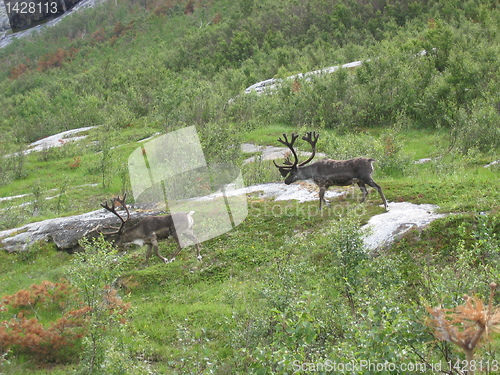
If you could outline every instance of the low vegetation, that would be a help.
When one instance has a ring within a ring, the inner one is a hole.
[[[104,240],[84,243],[85,252],[73,255],[58,251],[49,243],[38,243],[18,255],[0,251],[0,374],[140,374],[329,373],[389,374],[408,373],[496,373],[500,356],[497,329],[492,326],[472,348],[476,367],[465,361],[473,357],[449,332],[466,338],[489,317],[497,325],[499,298],[491,283],[500,281],[500,222],[499,163],[484,166],[499,159],[499,8],[492,0],[367,1],[204,1],[151,1],[117,0],[66,18],[53,28],[14,42],[0,51],[0,198],[0,223],[0,230],[17,227],[24,223],[93,210],[112,196],[131,192],[126,158],[149,136],[195,124],[208,163],[228,162],[241,166],[246,185],[283,180],[272,163],[262,160],[243,165],[242,142],[278,146],[277,138],[284,132],[320,131],[318,150],[335,159],[363,156],[376,158],[374,177],[390,202],[436,203],[447,216],[432,223],[424,230],[414,230],[373,258],[363,247],[361,227],[371,216],[384,212],[374,190],[362,206],[353,195],[334,199],[332,207],[319,214],[316,202],[277,202],[254,195],[248,197],[249,214],[244,222],[228,233],[203,243],[203,262],[196,261],[193,248],[184,249],[173,263],[165,264],[155,257],[144,267],[144,248],[118,255]],[[362,59],[362,66],[307,80],[284,81],[271,95],[241,94],[247,86],[268,78],[278,78]],[[94,125],[82,140],[28,154],[21,153],[30,142],[61,131]],[[160,252],[167,257],[176,250],[174,240],[160,243]]]

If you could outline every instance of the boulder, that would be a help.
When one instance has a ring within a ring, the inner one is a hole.
[[[407,202],[391,202],[389,205],[389,211],[374,216],[370,218],[367,224],[361,228],[367,233],[364,239],[364,244],[366,249],[375,255],[380,251],[390,247],[393,242],[412,229],[422,229],[435,220],[446,216],[446,214],[442,214],[435,212],[440,208],[436,205],[428,204],[421,204],[419,205]]]
[[[33,26],[42,21],[56,17],[62,14],[75,5],[79,0],[28,0],[4,0],[5,6],[11,27],[14,31],[22,30]]]
[[[26,250],[29,246],[39,241],[48,242],[53,242],[59,250],[70,252],[74,252],[80,250],[79,241],[83,238],[90,238],[98,236],[103,230],[103,228],[110,226],[119,226],[119,219],[113,214],[102,209],[78,215],[51,219],[38,222],[27,224],[18,228],[0,231],[0,247],[9,252],[17,252]],[[156,211],[132,211],[131,218],[127,226],[132,225],[143,218],[147,216],[164,214],[166,212]]]

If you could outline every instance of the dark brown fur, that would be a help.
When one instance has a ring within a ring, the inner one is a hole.
[[[116,197],[111,200],[111,206],[106,202],[101,206],[118,217],[121,222],[121,225],[116,232],[106,234],[117,234],[118,236],[115,242],[118,247],[123,247],[124,244],[131,243],[142,246],[145,244],[149,246],[146,255],[146,263],[147,263],[153,249],[156,255],[166,263],[170,262],[159,254],[158,245],[158,240],[165,239],[171,236],[177,241],[178,248],[170,260],[172,262],[181,250],[179,235],[183,235],[190,239],[195,245],[197,252],[197,259],[201,260],[199,241],[193,233],[193,226],[194,222],[193,218],[194,210],[188,213],[182,212],[159,216],[149,216],[129,228],[125,229],[125,225],[130,218],[130,213],[125,203],[126,195],[122,198]],[[123,207],[127,214],[126,220],[116,212],[116,203]]]
[[[122,234],[117,238],[116,245],[120,247],[127,243],[133,243],[142,246],[145,244],[149,247],[146,253],[146,263],[147,263],[153,249],[156,255],[166,263],[170,261],[160,255],[158,249],[158,241],[173,236],[179,247],[170,260],[174,262],[175,258],[182,249],[180,243],[178,235],[183,235],[190,239],[195,245],[197,252],[197,259],[201,260],[199,241],[195,236],[192,229],[193,223],[192,215],[194,214],[194,210],[189,213],[182,212],[161,216],[151,216],[145,218],[133,226],[124,230]]]
[[[298,164],[297,154],[293,148],[293,145],[298,136],[292,133],[292,139],[290,143],[284,133],[285,140],[278,139],[279,141],[289,147],[295,159],[293,164],[288,161],[286,165],[279,165],[275,164],[279,169],[282,176],[287,178],[284,181],[287,185],[299,180],[313,180],[319,188],[319,206],[321,211],[322,203],[328,204],[324,198],[325,191],[331,186],[347,186],[356,183],[364,194],[360,202],[364,202],[368,193],[366,185],[373,187],[379,192],[386,210],[388,209],[388,204],[380,186],[372,179],[373,167],[373,163],[376,159],[360,157],[347,160],[341,160],[323,159],[309,165],[305,165],[314,157],[316,143],[319,137],[319,134],[309,132],[302,139],[310,143],[313,148],[312,156],[305,162]]]

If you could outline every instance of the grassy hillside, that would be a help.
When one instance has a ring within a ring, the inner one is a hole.
[[[0,197],[25,196],[0,202],[0,230],[30,222],[94,210],[109,196],[126,193],[132,197],[126,161],[140,141],[157,133],[196,125],[208,163],[231,162],[241,166],[246,185],[282,180],[273,163],[264,162],[242,165],[241,142],[275,146],[282,132],[320,130],[319,150],[336,159],[366,156],[377,158],[375,180],[382,186],[388,200],[438,204],[447,215],[422,231],[414,231],[374,258],[364,250],[359,229],[372,215],[384,212],[374,191],[363,206],[352,196],[339,199],[320,216],[316,202],[276,202],[250,195],[247,220],[229,233],[203,243],[203,262],[196,262],[193,249],[185,249],[174,263],[164,264],[155,259],[143,267],[144,248],[117,256],[106,242],[87,243],[85,255],[60,253],[49,243],[37,244],[21,254],[0,253],[0,374],[128,373],[223,374],[246,373],[269,374],[327,372],[331,363],[414,364],[430,375],[438,364],[450,374],[459,374],[461,362],[466,356],[459,346],[437,338],[424,322],[431,316],[426,307],[456,308],[464,303],[463,294],[475,295],[487,304],[490,297],[489,283],[500,280],[499,164],[483,166],[500,158],[499,66],[500,62],[499,10],[494,0],[365,1],[177,0],[135,2],[122,0],[105,4],[64,19],[55,27],[0,49]],[[279,78],[363,59],[364,63],[357,68],[307,80],[286,81],[271,95],[241,94],[247,86],[268,78]],[[56,132],[93,125],[82,141],[25,155],[18,152],[31,142]],[[500,349],[493,322],[491,341],[478,343],[474,357],[491,367],[482,373],[493,373]],[[176,246],[170,240],[159,245],[162,254],[171,254]],[[401,374],[402,368],[385,368],[379,374]],[[371,374],[372,370],[361,367],[344,373]],[[472,315],[471,309],[452,324],[457,326]],[[413,160],[432,158],[429,163],[415,164]],[[491,305],[498,305],[499,297],[492,295]]]

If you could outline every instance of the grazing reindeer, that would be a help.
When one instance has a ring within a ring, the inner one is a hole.
[[[178,248],[171,259],[170,262],[174,261],[181,250],[179,236],[184,235],[194,242],[197,252],[197,257],[201,262],[200,247],[199,242],[193,232],[193,217],[194,211],[187,213],[181,212],[168,215],[146,217],[136,224],[129,228],[125,229],[123,228],[130,218],[130,213],[125,203],[126,193],[122,198],[118,197],[111,200],[111,206],[109,206],[107,201],[100,206],[116,215],[121,220],[121,226],[114,232],[105,234],[118,234],[116,245],[121,248],[125,243],[133,243],[142,246],[147,243],[148,249],[146,253],[146,262],[147,264],[153,248],[156,255],[166,263],[170,261],[160,255],[158,249],[158,240],[168,238],[171,234],[178,244]],[[116,203],[122,206],[125,210],[127,214],[126,220],[116,212]]]
[[[312,146],[312,154],[307,160],[299,164],[297,154],[293,147],[298,135],[292,132],[291,141],[288,141],[287,135],[283,133],[284,141],[280,138],[277,140],[289,148],[294,158],[294,163],[291,162],[289,156],[285,159],[285,165],[279,165],[273,161],[275,165],[279,170],[282,176],[286,178],[284,182],[288,185],[296,181],[312,179],[320,189],[319,194],[319,208],[322,209],[322,202],[328,204],[324,198],[325,191],[331,186],[348,186],[356,182],[363,194],[362,203],[368,194],[365,184],[373,187],[379,192],[386,210],[388,210],[388,204],[380,186],[374,182],[371,176],[375,159],[360,157],[348,160],[340,160],[324,159],[306,166],[315,156],[316,146],[319,136],[316,132],[308,132],[302,138]]]

